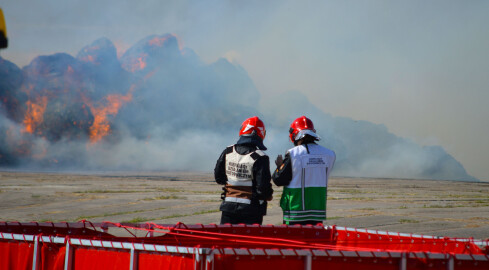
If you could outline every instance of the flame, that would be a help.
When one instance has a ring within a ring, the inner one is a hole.
[[[86,54],[79,59],[84,62],[89,62],[97,65],[100,64],[97,60],[98,60],[96,56],[92,55],[91,53],[100,49],[100,47],[98,46],[91,46],[93,47],[88,47],[83,49],[83,52]]]
[[[87,55],[79,59],[82,60],[80,61],[95,63],[95,59],[94,59],[93,55]]]
[[[145,58],[144,60],[143,57],[139,57],[138,59],[137,66],[139,70],[141,70],[145,68],[146,66]]]
[[[164,42],[168,39],[168,36],[165,36],[161,37],[157,36],[155,37],[148,42],[149,45],[154,46],[162,46]]]
[[[8,144],[12,147],[18,156],[25,157],[30,157],[34,159],[41,160],[45,158],[48,152],[47,146],[47,141],[43,140],[38,140],[40,141],[35,142],[31,139],[29,139],[29,134],[27,137],[21,133],[25,133],[25,131],[17,128],[12,124],[6,132],[6,140]]]
[[[48,101],[46,96],[45,96],[37,98],[34,102],[30,100],[26,102],[27,108],[26,115],[25,113],[23,124],[24,122],[24,127],[23,132],[31,133],[32,134],[35,130],[43,121],[43,116],[47,105],[47,101]]]
[[[130,67],[129,66],[130,71],[134,73],[135,72],[141,70],[143,70],[146,66],[147,65],[146,60],[147,55],[145,54],[143,54],[143,55],[132,61],[132,63]]]
[[[178,46],[180,51],[183,49],[183,43],[180,37],[173,33],[168,35],[162,36],[157,36],[150,40],[148,43],[150,46],[156,46],[160,47],[161,46],[171,37],[172,37],[176,38]]]
[[[143,58],[144,57],[140,57],[136,60],[138,61],[133,65],[132,73],[133,72],[137,70],[141,70],[145,68],[146,66],[145,57]]]
[[[132,93],[133,89],[132,87],[126,95],[116,94],[112,94],[105,97],[105,106],[100,103],[96,105],[90,102],[85,98],[85,102],[90,109],[94,117],[94,120],[92,125],[89,129],[90,142],[93,144],[99,141],[104,137],[111,133],[111,129],[108,117],[117,115],[118,112],[123,105],[128,102],[132,100]]]

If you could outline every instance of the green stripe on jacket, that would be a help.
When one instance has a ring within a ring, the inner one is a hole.
[[[327,187],[307,187],[303,189],[301,188],[290,188],[284,187],[283,193],[281,198],[280,205],[283,211],[285,221],[295,221],[316,220],[320,221],[326,219],[326,209]]]

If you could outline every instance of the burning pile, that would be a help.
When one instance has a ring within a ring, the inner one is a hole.
[[[221,149],[236,140],[236,130],[245,117],[257,115],[265,120],[269,132],[265,143],[271,150],[280,151],[269,155],[280,154],[291,145],[286,140],[289,120],[305,114],[313,119],[326,145],[337,152],[335,173],[352,176],[477,180],[465,173],[463,166],[440,147],[422,147],[388,132],[384,126],[329,115],[316,108],[299,92],[276,96],[270,103],[275,106],[260,107],[260,94],[243,68],[224,59],[209,64],[203,63],[193,51],[182,47],[174,34],[150,36],[138,42],[118,58],[116,46],[109,40],[102,38],[81,49],[76,57],[63,53],[37,57],[28,65],[21,69],[11,62],[0,58],[0,167],[31,166],[28,168],[71,169],[127,169],[210,170],[214,165],[214,159]]]
[[[85,144],[88,150],[95,144],[115,145],[125,136],[142,139],[163,135],[152,132],[154,127],[173,125],[172,130],[184,128],[208,116],[209,111],[198,111],[209,106],[209,102],[219,101],[220,89],[224,86],[230,86],[227,90],[229,94],[246,99],[251,91],[242,91],[242,84],[234,86],[222,81],[212,66],[203,65],[191,50],[181,48],[175,35],[168,34],[160,36],[149,36],[129,49],[118,60],[116,48],[110,40],[103,38],[82,49],[76,57],[63,53],[38,57],[21,70],[15,64],[0,58],[0,153],[0,166],[12,166],[21,161],[34,164],[52,165],[67,159],[59,157],[51,151],[54,145]],[[233,106],[245,107],[239,99],[235,104],[213,105],[220,113]],[[198,106],[182,107],[181,104],[188,104],[187,98],[194,101]],[[194,93],[182,93],[182,91],[202,92],[202,97],[196,97]],[[235,74],[231,77],[239,77],[243,74]]]

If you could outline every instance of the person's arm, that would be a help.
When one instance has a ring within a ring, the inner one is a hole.
[[[262,200],[271,200],[273,192],[271,181],[270,168],[269,161],[269,157],[265,155],[266,156],[260,156],[256,161],[253,166],[253,170],[254,178],[256,182],[256,187],[257,199]]]
[[[226,156],[226,155],[229,151],[229,147],[222,152],[216,163],[215,169],[214,170],[214,174],[215,180],[218,184],[225,185],[227,182],[227,176],[225,172]]]
[[[276,186],[286,186],[291,182],[292,178],[292,165],[290,155],[287,153],[284,158],[282,164],[277,164],[277,167],[272,176],[272,179]]]

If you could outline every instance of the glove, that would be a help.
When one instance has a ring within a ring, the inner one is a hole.
[[[282,155],[278,155],[275,161],[276,166],[279,167],[283,164],[283,159]]]

